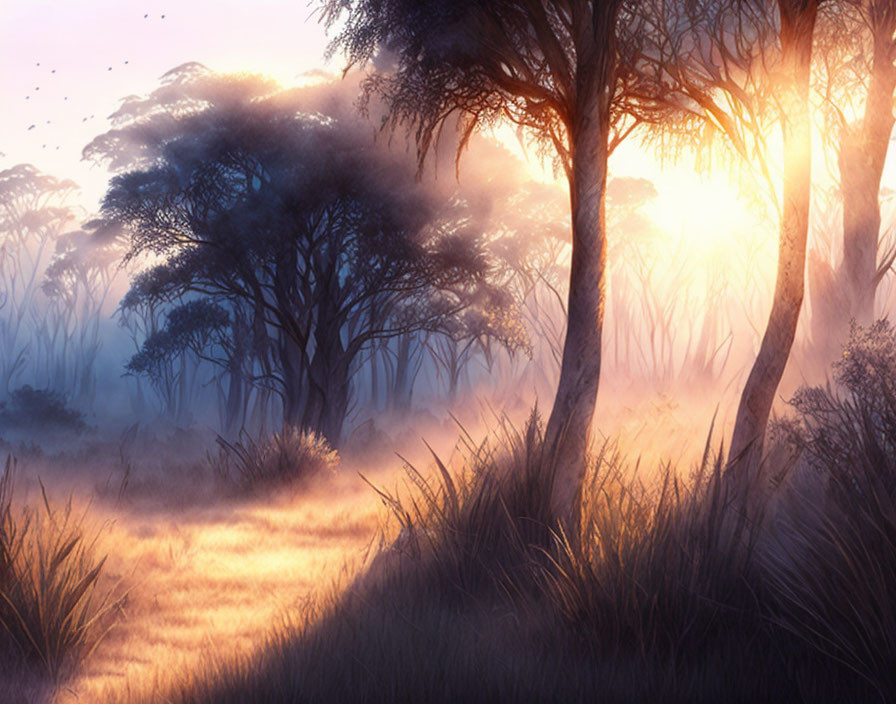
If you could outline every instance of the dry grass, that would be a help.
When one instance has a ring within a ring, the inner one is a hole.
[[[848,671],[776,622],[756,545],[760,527],[737,512],[721,478],[722,464],[707,457],[690,479],[679,479],[667,464],[653,485],[642,484],[607,448],[593,460],[593,475],[580,534],[574,542],[556,535],[546,517],[543,495],[536,491],[543,461],[538,423],[534,417],[522,434],[506,426],[496,445],[469,445],[464,470],[457,476],[435,456],[434,479],[408,466],[410,491],[401,496],[379,490],[395,517],[394,540],[388,541],[366,574],[346,590],[273,631],[255,653],[232,659],[213,659],[135,701],[195,703],[329,701],[792,701],[805,699],[846,701],[869,694]]]
[[[687,473],[666,462],[652,472],[626,463],[608,443],[593,457],[578,534],[565,537],[550,520],[545,503],[541,431],[535,414],[520,433],[507,423],[491,442],[477,445],[468,435],[456,464],[433,454],[431,472],[406,465],[407,488],[388,492],[371,480],[393,519],[368,570],[345,588],[334,589],[278,619],[285,594],[308,592],[319,565],[284,580],[288,558],[248,544],[248,535],[303,535],[301,512],[314,503],[331,506],[333,488],[282,505],[275,517],[249,502],[214,509],[181,528],[184,542],[169,557],[181,566],[162,565],[150,581],[156,599],[149,612],[135,614],[142,628],[190,618],[199,602],[210,598],[206,635],[228,645],[200,658],[197,624],[186,624],[180,666],[170,653],[174,625],[164,625],[153,668],[76,690],[104,701],[204,703],[326,701],[888,701],[896,696],[893,634],[896,630],[896,451],[896,395],[879,379],[838,398],[832,391],[814,391],[815,406],[798,406],[804,425],[791,427],[767,471],[775,486],[754,485],[746,502],[741,484],[734,494],[725,478],[721,451],[714,457],[707,441],[701,460]],[[278,607],[253,612],[251,629],[229,623],[247,615],[246,607],[219,602],[265,582],[279,596]],[[118,633],[120,650],[145,649],[138,627]],[[145,525],[171,541],[178,531],[147,514]],[[798,471],[789,475],[776,458],[798,456]],[[244,528],[248,512],[265,527]],[[147,610],[148,589],[135,595]],[[309,513],[304,523],[323,525]]]
[[[334,472],[339,460],[338,455],[322,436],[287,425],[283,430],[257,440],[242,431],[239,440],[231,443],[218,435],[217,441],[219,448],[217,455],[209,455],[208,462],[218,477],[244,491],[255,491],[288,485],[294,486],[309,479]]]
[[[3,629],[0,638],[15,647],[5,649],[34,664],[53,682],[57,682],[74,670],[91,652],[108,632],[119,603],[113,592],[99,589],[99,578],[106,559],[95,556],[96,535],[89,537],[85,531],[83,517],[75,516],[70,500],[61,509],[52,507],[44,491],[42,505],[35,509],[14,507],[12,502],[13,462],[8,458],[0,483],[0,625]]]
[[[153,494],[144,488],[117,504],[96,502],[91,512],[110,524],[103,536],[103,548],[111,553],[105,569],[111,577],[124,579],[130,588],[125,619],[109,634],[56,699],[59,704],[79,702],[110,702],[126,696],[138,700],[157,683],[198,669],[209,658],[229,659],[252,650],[264,640],[267,631],[311,595],[352,573],[377,531],[378,517],[375,503],[357,476],[346,472],[297,495],[266,495],[260,500],[225,498],[184,506],[165,501],[171,487]],[[134,467],[135,486],[141,477],[141,466]]]

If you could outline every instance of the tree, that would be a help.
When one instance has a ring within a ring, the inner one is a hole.
[[[67,391],[75,402],[86,408],[93,406],[96,382],[96,360],[102,346],[101,322],[113,284],[119,272],[118,264],[122,251],[118,228],[107,228],[102,221],[93,220],[84,224],[82,229],[66,233],[57,239],[52,259],[43,274],[41,289],[46,300],[44,310],[32,311],[34,333],[37,343],[37,355],[44,370],[48,388]]]
[[[731,150],[752,168],[778,210],[780,226],[777,273],[771,312],[757,355],[741,395],[729,455],[737,463],[739,475],[749,477],[758,468],[771,407],[793,343],[803,299],[810,194],[811,161],[809,103],[808,98],[814,29],[820,0],[758,0],[722,2],[715,0],[657,0],[644,4],[649,27],[641,27],[642,55],[638,66],[647,87],[641,97],[649,104],[667,108],[668,124],[690,143],[708,144],[721,135]],[[781,199],[776,199],[777,186],[769,142],[773,126],[781,129],[783,169]]]
[[[827,5],[821,17],[822,42],[826,43],[820,61],[820,89],[823,95],[828,131],[836,145],[842,203],[843,255],[836,277],[843,313],[839,321],[833,321],[840,336],[846,334],[850,318],[862,325],[870,324],[874,316],[874,297],[878,282],[893,260],[878,262],[879,239],[881,223],[880,193],[882,176],[894,123],[893,104],[896,87],[896,5],[890,0],[842,0]],[[843,339],[831,341],[839,347]]]
[[[128,99],[114,118],[121,126],[96,139],[85,151],[127,171],[113,178],[103,204],[103,215],[129,229],[131,258],[150,251],[164,259],[140,278],[132,300],[180,301],[202,296],[217,304],[237,303],[246,311],[256,368],[253,378],[281,395],[284,422],[322,433],[334,446],[338,445],[351,398],[351,379],[361,352],[378,340],[429,328],[467,306],[471,296],[487,284],[489,266],[467,213],[455,203],[440,201],[418,183],[402,157],[373,141],[370,126],[344,112],[349,102],[332,90],[279,91],[275,85],[255,78],[219,76],[195,64],[169,71],[162,86],[146,99]]]
[[[427,341],[430,353],[437,366],[440,376],[444,376],[448,400],[450,404],[456,400],[463,373],[469,373],[470,362],[477,351],[483,355],[487,367],[491,366],[495,345],[507,351],[511,356],[520,351],[528,351],[529,340],[516,308],[509,299],[509,294],[494,291],[449,320]]]
[[[228,435],[238,430],[235,426],[242,394],[239,370],[233,370],[234,361],[240,362],[227,348],[232,344],[239,344],[239,338],[228,339],[231,326],[231,317],[223,307],[205,297],[180,303],[167,312],[164,324],[146,335],[139,350],[127,363],[126,369],[129,373],[146,375],[164,403],[166,412],[180,423],[188,418],[192,391],[194,391],[196,370],[187,359],[192,354],[193,361],[205,359],[226,367],[230,374],[233,388],[227,400],[224,430]],[[226,348],[223,357],[217,356],[215,348]]]
[[[42,173],[32,165],[21,164],[0,172],[0,396],[8,395],[14,382],[26,369],[33,341],[29,325],[34,314],[42,309],[41,292],[42,275],[47,266],[57,240],[77,215],[69,201],[78,188],[72,181],[59,179]]]
[[[585,455],[596,402],[601,363],[601,339],[606,291],[605,197],[608,155],[637,121],[622,122],[624,111],[616,109],[627,95],[627,74],[621,70],[621,53],[617,41],[617,23],[628,16],[625,0],[494,0],[324,0],[324,19],[331,28],[342,22],[332,48],[345,50],[350,65],[363,65],[378,57],[381,67],[391,62],[390,71],[372,73],[366,84],[368,92],[382,95],[390,111],[392,126],[408,125],[416,135],[421,163],[443,127],[460,117],[464,142],[479,126],[506,118],[534,134],[546,152],[551,152],[568,179],[572,218],[572,253],[568,302],[568,323],[558,386],[545,437],[551,509],[558,518],[573,523],[585,468]]]

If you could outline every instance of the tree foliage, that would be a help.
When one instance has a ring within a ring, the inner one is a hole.
[[[360,352],[376,340],[434,327],[487,293],[490,264],[472,217],[462,200],[442,197],[416,181],[403,155],[390,152],[387,144],[373,141],[371,128],[350,113],[350,101],[331,89],[280,91],[261,79],[218,76],[195,64],[171,71],[151,98],[127,101],[113,119],[121,125],[88,145],[85,154],[105,159],[115,168],[133,167],[113,178],[103,204],[103,216],[127,226],[130,240],[129,258],[150,254],[163,260],[140,274],[122,304],[127,311],[150,301],[172,303],[190,295],[208,298],[242,320],[251,341],[253,364],[246,375],[281,394],[285,421],[322,433],[336,445],[350,401],[350,383]],[[154,350],[173,349],[170,324],[150,343]]]

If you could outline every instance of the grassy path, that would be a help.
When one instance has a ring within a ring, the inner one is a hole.
[[[110,555],[106,571],[109,581],[120,580],[130,588],[122,619],[82,667],[78,675],[56,694],[56,703],[105,701],[124,693],[138,694],[157,681],[163,681],[196,664],[209,652],[228,653],[251,650],[286,611],[322,589],[329,589],[361,562],[378,529],[378,502],[356,477],[347,472],[315,490],[273,503],[268,498],[249,502],[221,502],[211,506],[168,509],[162,497],[113,504],[95,503],[90,511],[91,520],[108,522],[97,549]]]

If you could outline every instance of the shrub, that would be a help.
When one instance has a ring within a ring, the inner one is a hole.
[[[41,509],[14,511],[12,505],[12,486],[13,464],[8,457],[0,483],[0,630],[0,639],[8,640],[25,660],[37,663],[53,681],[60,679],[85,658],[107,633],[119,603],[110,592],[101,591],[97,583],[106,559],[95,556],[95,539],[86,539],[81,520],[74,515],[70,500],[61,511],[52,507],[42,486],[43,505]]]
[[[68,407],[64,396],[47,389],[34,389],[28,384],[13,391],[9,403],[0,404],[0,428],[21,430],[64,431],[80,434],[87,430],[84,413]]]
[[[281,431],[260,440],[255,440],[247,432],[242,432],[238,441],[231,443],[218,435],[217,441],[219,448],[217,457],[209,456],[209,462],[216,473],[227,481],[236,483],[242,489],[253,490],[280,484],[293,484],[335,470],[339,460],[338,453],[332,449],[323,437],[313,432],[301,430],[295,427],[287,426]]]

